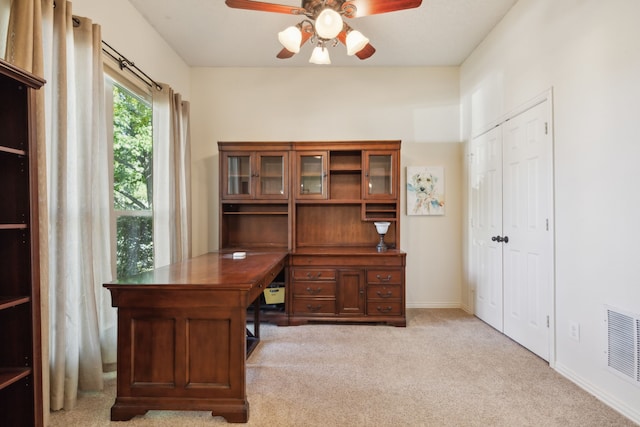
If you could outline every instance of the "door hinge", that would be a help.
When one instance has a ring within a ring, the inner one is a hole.
[[[546,231],[549,231],[549,220],[547,217],[546,222]]]
[[[550,319],[548,314],[546,317],[546,325],[548,329],[550,326]]]
[[[548,122],[545,122],[545,135],[548,135]]]

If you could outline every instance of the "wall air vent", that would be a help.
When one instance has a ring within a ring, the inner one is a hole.
[[[607,365],[609,369],[614,371],[629,380],[640,386],[640,316],[635,315],[618,310],[610,307],[606,307],[607,339]]]

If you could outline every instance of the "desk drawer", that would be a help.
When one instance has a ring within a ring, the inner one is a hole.
[[[336,303],[335,299],[322,299],[300,298],[294,298],[293,309],[293,314],[306,315],[318,315],[316,316],[329,315],[334,316],[336,313]]]
[[[370,301],[367,305],[367,316],[373,316],[382,315],[387,316],[402,315],[402,307],[400,302],[386,301],[376,301],[374,302]]]
[[[331,297],[335,298],[336,294],[336,282],[317,282],[307,281],[305,282],[302,281],[298,282],[293,282],[293,291],[296,298],[301,297]]]
[[[367,296],[368,300],[376,300],[395,299],[397,300],[402,298],[402,294],[400,285],[367,285]]]
[[[333,269],[326,269],[304,268],[294,268],[293,271],[292,276],[294,280],[336,280],[336,271]]]
[[[399,269],[397,270],[392,269],[376,270],[369,269],[367,272],[367,283],[372,284],[402,284],[402,270]]]

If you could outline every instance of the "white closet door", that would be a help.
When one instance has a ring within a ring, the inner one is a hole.
[[[509,120],[502,126],[503,150],[503,236],[509,240],[503,244],[504,333],[508,336],[546,360],[549,360],[549,318],[552,308],[553,258],[553,240],[550,223],[552,219],[552,142],[548,126],[549,100]]]
[[[502,234],[502,130],[498,127],[472,140],[471,150],[471,201],[470,205],[471,247],[471,268],[472,280],[475,285],[475,315],[481,319],[503,333],[503,317],[502,244],[491,238]]]

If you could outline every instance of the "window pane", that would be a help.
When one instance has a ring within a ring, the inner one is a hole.
[[[133,275],[153,268],[153,258],[152,217],[144,216],[120,216],[117,220],[117,277],[121,278]]]
[[[114,162],[114,209],[119,210],[150,210],[152,205],[152,110],[148,102],[140,98],[121,86],[114,85],[114,144],[113,148]]]
[[[392,155],[371,155],[369,158],[370,165],[369,178],[369,195],[384,194],[392,194]]]
[[[153,250],[152,191],[153,168],[152,111],[150,101],[114,81],[112,82],[113,100],[113,208],[115,212],[115,228],[116,274],[119,279],[152,269],[154,265]]]
[[[250,194],[250,181],[251,175],[250,156],[228,156],[228,168],[229,172],[228,181],[228,194],[231,195]]]

